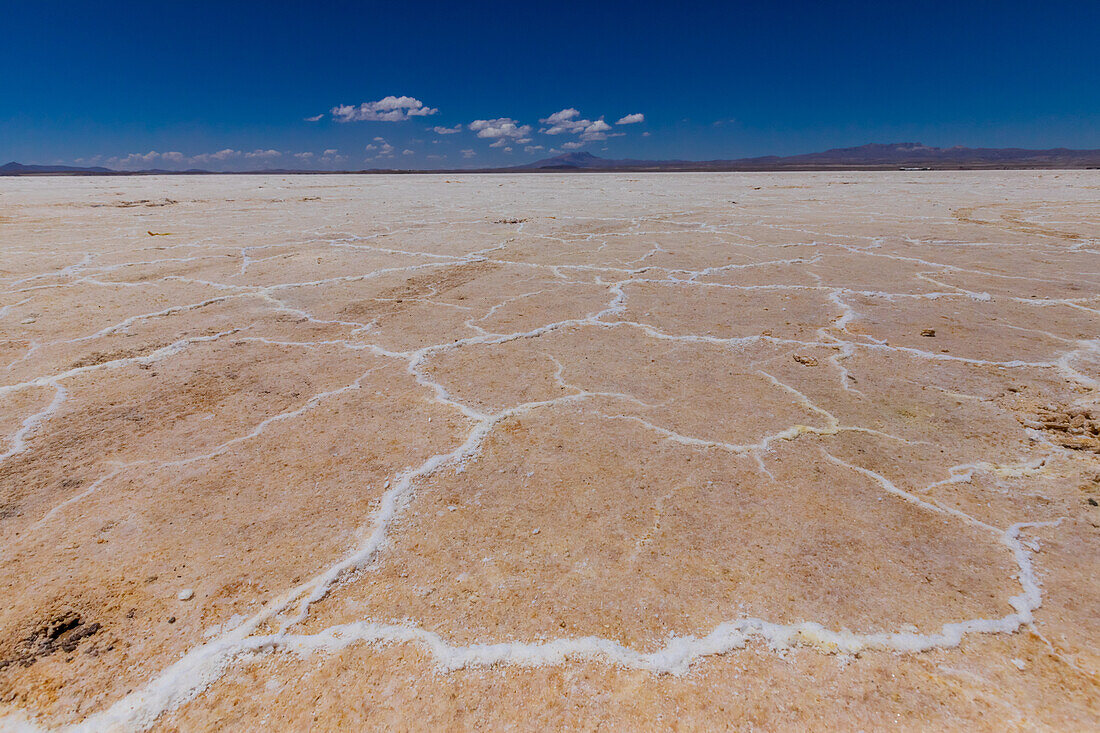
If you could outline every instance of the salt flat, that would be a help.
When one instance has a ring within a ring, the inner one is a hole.
[[[1082,729],[1100,725],[1100,247],[1100,171],[457,176],[235,176],[0,179],[0,722],[0,730],[82,725],[89,730],[392,727],[403,729],[925,728]]]

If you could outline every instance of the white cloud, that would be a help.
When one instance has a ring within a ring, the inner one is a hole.
[[[527,153],[532,153],[537,151],[541,151],[545,148],[541,145],[529,145],[524,147],[524,151]]]
[[[154,151],[150,151],[144,154],[133,153],[121,158],[116,156],[107,159],[107,163],[112,166],[129,169],[136,168],[145,167],[161,158],[161,153]]]
[[[393,122],[404,121],[412,117],[433,115],[437,113],[438,109],[425,106],[420,100],[406,96],[397,97],[391,95],[376,101],[363,103],[357,106],[353,105],[340,105],[333,107],[330,111],[334,118],[341,122],[364,121],[378,121]]]
[[[415,151],[411,149],[405,149],[401,152],[403,156],[407,156],[414,155]]]
[[[468,159],[476,156],[476,152],[472,149],[465,149],[461,151],[462,157]]]
[[[581,148],[585,145],[581,142],[570,141],[562,144],[561,147],[567,150],[573,150]]]
[[[382,137],[374,137],[375,143],[366,144],[365,149],[366,152],[372,152],[377,151],[377,154],[373,157],[392,157],[395,148]]]
[[[616,122],[617,125],[626,125],[640,123],[646,121],[643,113],[639,113],[625,115]]]
[[[575,118],[579,117],[579,111],[574,108],[566,108],[547,117],[539,120],[540,122],[550,127],[541,131],[547,134],[555,135],[567,132],[571,132],[576,127],[578,123]],[[587,124],[590,121],[584,120],[583,122]]]
[[[348,161],[348,157],[344,155],[340,155],[337,149],[326,149],[321,153],[319,159],[316,153],[310,152],[293,153],[293,157],[304,163],[309,163],[315,160],[323,164],[334,165],[342,164]]]
[[[311,122],[316,122],[323,118],[325,114],[320,114],[310,117],[304,118],[304,121]]]
[[[453,127],[436,126],[431,129],[439,135],[446,135],[455,134],[461,132],[462,128],[462,124],[458,124]]]
[[[585,118],[581,118],[578,110],[574,108],[567,108],[539,120],[542,124],[549,126],[539,130],[548,135],[571,134],[579,135],[582,140],[586,141],[603,140],[609,137],[621,135],[622,133],[609,135],[608,133],[612,128],[602,117],[594,121]]]
[[[467,125],[470,130],[477,132],[477,137],[509,141],[513,140],[520,143],[530,142],[530,136],[533,128],[529,125],[521,125],[514,119],[505,117],[488,120],[476,120]],[[493,145],[499,147],[505,143],[499,143]]]
[[[244,153],[244,157],[248,159],[273,159],[271,158],[281,157],[282,153],[279,151],[271,149],[267,150],[257,150]]]
[[[192,161],[204,163],[215,161],[223,161],[242,156],[240,151],[227,148],[213,153],[206,153],[197,155],[192,157]]]
[[[147,167],[156,161],[161,160],[163,155],[176,155],[173,153],[167,153],[163,154],[156,151],[150,151],[144,154],[136,153],[132,153],[124,157],[114,156],[107,158],[104,162],[110,167],[124,169],[138,169]],[[179,160],[174,160],[171,162],[181,162],[183,158],[181,153]]]
[[[588,141],[599,140],[603,140],[610,136],[605,134],[612,129],[602,118],[588,125],[581,135],[581,140]]]

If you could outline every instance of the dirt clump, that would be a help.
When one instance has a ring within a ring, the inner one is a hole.
[[[93,622],[89,623],[79,613],[70,610],[61,612],[39,623],[30,634],[15,644],[12,651],[0,658],[0,671],[14,664],[24,667],[29,667],[42,658],[50,656],[58,652],[73,653],[85,640],[101,631],[101,624]]]

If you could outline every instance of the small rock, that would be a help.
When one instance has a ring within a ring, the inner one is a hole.
[[[1100,506],[1100,502],[1099,504],[1096,499],[1090,497],[1087,502],[1092,506],[1097,507],[1095,506]]]
[[[176,620],[177,619],[173,616],[172,616],[168,618],[168,623],[170,624],[174,624]]]
[[[793,358],[798,363],[808,366],[818,366],[818,361],[814,357],[802,355],[794,355]]]
[[[191,599],[194,595],[193,589],[184,589],[179,592],[177,597],[181,601],[187,601]]]
[[[935,337],[936,335],[935,329],[930,328],[926,328],[921,330],[920,335],[924,337]]]

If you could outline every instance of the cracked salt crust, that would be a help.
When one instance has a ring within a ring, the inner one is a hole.
[[[459,187],[434,177],[229,178],[4,180],[2,343],[0,560],[5,568],[0,664],[38,626],[66,611],[97,627],[68,653],[0,667],[0,727],[103,729],[209,726],[246,697],[240,724],[365,723],[471,727],[493,723],[633,726],[708,709],[707,722],[755,720],[760,727],[807,724],[785,707],[794,698],[812,720],[925,723],[930,706],[949,720],[1077,727],[1095,724],[1099,590],[1093,580],[1100,467],[1085,421],[1071,442],[1028,416],[1098,412],[1100,224],[1087,173],[708,175],[466,177]],[[596,703],[585,719],[563,713],[549,676],[584,682]],[[327,700],[336,679],[391,708],[294,702],[308,690]],[[417,678],[436,716],[418,723],[395,688]],[[842,698],[861,690],[856,710],[800,696],[808,674]],[[155,209],[100,206],[120,191],[126,200],[171,199]],[[1042,702],[1052,687],[1075,691],[1056,705]],[[866,185],[829,187],[838,176]],[[743,694],[728,700],[731,673]]]

